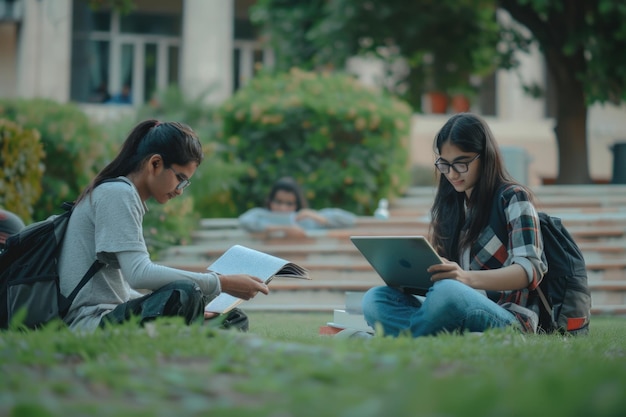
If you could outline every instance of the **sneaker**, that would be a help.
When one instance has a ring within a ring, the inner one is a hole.
[[[513,303],[506,303],[502,305],[502,307],[514,314],[519,322],[523,332],[532,334],[537,332],[538,323],[539,319],[537,313],[532,310]]]
[[[368,332],[361,330],[348,328],[336,333],[335,337],[346,339],[348,338],[353,339],[369,339],[374,337],[374,335]]]

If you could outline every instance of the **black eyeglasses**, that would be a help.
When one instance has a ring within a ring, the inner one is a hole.
[[[173,171],[174,173],[179,182],[180,183],[176,186],[176,190],[182,190],[189,186],[191,182],[185,176],[180,173],[179,173],[171,167],[167,168]]]
[[[290,201],[277,199],[273,199],[272,198],[271,203],[275,205],[280,205],[290,207],[294,207],[297,205],[296,201]]]
[[[466,162],[455,162],[451,164],[446,162],[441,161],[441,158],[438,158],[434,164],[441,173],[446,174],[450,173],[450,168],[454,169],[454,171],[460,174],[465,173],[469,170],[469,164],[477,159],[481,154],[477,154],[474,158]]]

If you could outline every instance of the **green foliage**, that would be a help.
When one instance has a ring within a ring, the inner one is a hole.
[[[265,33],[269,35],[275,56],[274,68],[279,71],[287,71],[293,67],[309,70],[315,69],[315,57],[318,52],[315,44],[309,39],[308,34],[326,14],[323,6],[328,2],[324,0],[311,0],[304,2],[296,0],[259,0],[250,7],[250,20],[261,27]]]
[[[586,129],[588,108],[591,104],[610,102],[617,105],[626,99],[626,58],[623,52],[626,47],[626,10],[622,0],[604,0],[580,3],[563,0],[550,2],[535,0],[500,0],[499,5],[510,14],[513,19],[521,25],[513,26],[502,34],[516,33],[510,42],[503,36],[502,49],[514,50],[521,45],[537,45],[544,55],[556,100],[556,110],[555,131],[559,148],[559,157],[557,183],[591,183],[588,155],[580,150],[588,147]]]
[[[0,206],[15,213],[26,223],[32,222],[32,206],[39,198],[42,192],[41,181],[44,171],[44,167],[41,163],[45,156],[39,133],[36,129],[25,129],[13,122],[0,118]]]
[[[407,149],[410,126],[411,111],[408,105],[386,94],[366,88],[353,78],[342,74],[314,73],[294,69],[288,73],[259,75],[221,106],[223,122],[222,142],[225,160],[232,165],[244,161],[252,164],[241,177],[232,197],[238,214],[249,208],[262,204],[272,183],[281,176],[293,176],[304,188],[312,207],[339,207],[361,214],[371,214],[381,196],[392,199],[403,191],[408,182]]]
[[[278,68],[283,70],[295,66],[310,68],[329,65],[342,68],[347,58],[359,53],[371,53],[388,62],[402,56],[410,66],[404,82],[408,82],[407,98],[412,105],[417,106],[422,93],[427,89],[472,91],[469,75],[487,75],[497,68],[513,68],[519,63],[515,53],[530,51],[530,46],[535,42],[556,61],[548,62],[551,71],[569,69],[585,87],[587,103],[610,101],[617,104],[626,98],[626,57],[622,52],[626,44],[626,8],[621,0],[603,0],[582,6],[568,1],[553,1],[506,0],[498,2],[487,0],[443,0],[435,2],[428,0],[392,0],[363,2],[358,0],[337,0],[317,2],[303,2],[279,0],[259,0],[251,10],[251,20],[262,28],[276,52]],[[514,19],[526,26],[500,25],[495,17],[496,7],[501,7],[510,13]]]
[[[497,68],[514,69],[519,65],[519,55],[539,48],[546,60],[546,66],[556,98],[556,134],[559,147],[559,154],[557,183],[590,183],[588,156],[579,150],[587,148],[586,130],[587,106],[597,103],[619,104],[626,99],[626,11],[623,0],[604,0],[581,2],[566,0],[553,1],[539,0],[401,0],[328,0],[323,11],[311,11],[303,2],[280,0],[260,0],[252,16],[262,27],[276,51],[279,63],[283,62],[281,55],[296,54],[303,38],[317,52],[312,59],[316,67],[331,65],[341,69],[347,59],[357,53],[370,53],[382,58],[389,67],[400,58],[408,64],[408,71],[401,75],[400,85],[390,85],[391,89],[400,93],[418,111],[423,92],[433,88],[448,93],[455,91],[472,92],[472,76],[485,76]],[[527,92],[536,94],[541,92],[532,86],[524,86]],[[307,25],[298,26],[303,14],[307,16]],[[275,24],[277,17],[291,20],[294,24],[287,21]],[[512,19],[508,19],[506,13],[496,15],[497,9],[508,13]],[[293,38],[298,42],[290,48],[289,40]],[[309,54],[303,54],[293,61],[305,59]],[[303,52],[309,49],[300,47]]]
[[[103,167],[110,152],[109,145],[98,125],[94,123],[74,104],[60,104],[50,100],[41,99],[27,100],[0,100],[0,117],[11,120],[28,129],[36,129],[40,132],[45,154],[45,174],[42,179],[43,192],[33,207],[32,217],[36,221],[45,219],[50,215],[58,212],[62,202],[74,200],[99,169]]]
[[[403,0],[375,1],[342,0],[322,1],[320,7],[313,7],[307,2],[291,2],[280,0],[261,0],[253,9],[251,19],[265,31],[276,54],[280,70],[305,63],[305,68],[332,66],[336,68],[343,68],[347,59],[357,54],[367,54],[374,55],[390,65],[398,59],[404,59],[408,66],[408,72],[403,76],[393,75],[385,82],[393,91],[400,94],[416,109],[420,108],[422,94],[427,91],[437,90],[449,92],[462,91],[466,94],[473,94],[476,90],[470,82],[470,76],[490,74],[497,67],[500,58],[496,53],[499,31],[495,16],[494,3],[477,0],[407,1]]]
[[[200,220],[200,216],[194,210],[194,198],[182,196],[171,200],[164,204],[160,204],[152,200],[148,200],[147,205],[149,209],[144,216],[143,223],[143,232],[147,247],[152,256],[152,260],[158,260],[159,252],[173,245],[182,245],[189,244],[191,240],[191,235]]]

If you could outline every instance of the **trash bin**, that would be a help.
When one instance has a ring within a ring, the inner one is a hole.
[[[522,185],[528,185],[528,166],[530,161],[530,157],[524,148],[513,146],[502,146],[501,150],[505,167],[511,176]]]
[[[613,153],[613,163],[612,184],[626,184],[626,142],[618,142],[609,147]]]

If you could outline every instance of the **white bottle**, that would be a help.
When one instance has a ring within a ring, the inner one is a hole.
[[[374,213],[374,217],[380,219],[389,219],[388,200],[384,198],[379,200],[378,206]]]

